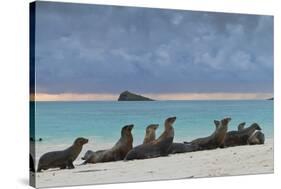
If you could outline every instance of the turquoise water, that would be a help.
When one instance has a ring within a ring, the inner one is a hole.
[[[36,138],[43,138],[43,143],[61,143],[72,142],[75,138],[80,136],[87,137],[97,143],[107,143],[116,142],[120,136],[120,129],[126,124],[134,124],[133,134],[134,138],[134,145],[141,143],[144,136],[146,126],[152,123],[158,123],[160,126],[156,133],[158,137],[163,130],[163,123],[166,118],[170,116],[178,116],[174,125],[175,131],[175,141],[187,141],[197,137],[209,135],[214,129],[214,125],[213,120],[222,118],[230,115],[232,119],[229,126],[229,130],[236,130],[239,123],[245,121],[248,125],[255,122],[260,124],[267,138],[273,138],[273,101],[265,100],[249,100],[247,101],[160,101],[138,102],[118,102],[114,101],[98,102],[91,101],[87,102],[36,102],[35,115],[35,134]]]

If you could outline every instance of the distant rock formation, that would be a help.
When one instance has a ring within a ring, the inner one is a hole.
[[[125,91],[121,93],[118,99],[118,101],[154,101],[154,100],[143,96],[132,93],[128,91]]]
[[[274,100],[273,96],[272,98],[266,99],[269,100]]]

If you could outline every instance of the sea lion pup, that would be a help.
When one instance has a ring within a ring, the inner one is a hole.
[[[213,149],[214,149],[223,145],[225,136],[226,136],[227,131],[228,127],[228,124],[231,120],[231,118],[225,118],[220,121],[216,120],[214,120],[214,121],[216,128],[214,132],[209,136],[208,137],[200,138],[194,140],[190,142],[183,142],[186,144],[194,145],[198,145],[200,150]]]
[[[143,144],[149,143],[155,140],[156,136],[155,131],[156,133],[156,131],[159,126],[158,124],[151,124],[146,127],[146,132],[144,140],[143,139]]]
[[[149,143],[143,144],[135,147],[131,150],[128,153],[124,159],[125,160],[142,159],[153,158],[161,156],[166,156],[168,155],[168,151],[172,143],[173,143],[174,135],[173,123],[175,122],[176,118],[177,117],[171,117],[165,120],[165,130],[160,137],[156,140]]]
[[[256,123],[253,123],[252,125],[248,127],[238,131],[231,131],[227,132],[226,136],[225,137],[224,142],[222,147],[228,147],[242,145],[246,145],[248,144],[248,140],[251,135],[257,130],[259,131],[261,130],[260,126]]]
[[[41,172],[41,170],[46,170],[51,168],[55,168],[66,169],[64,168],[72,169],[74,168],[73,161],[75,161],[75,160],[80,153],[84,144],[88,143],[88,139],[87,139],[80,137],[74,141],[73,145],[66,149],[62,151],[59,151],[49,152],[41,156],[39,160],[37,172]]]
[[[135,125],[131,124],[123,127],[121,131],[121,137],[118,141],[111,149],[105,150],[100,150],[95,152],[89,151],[88,150],[82,159],[86,160],[81,164],[93,163],[108,162],[114,161],[123,160],[127,153],[132,149],[133,145],[133,137],[131,132],[134,126]]]

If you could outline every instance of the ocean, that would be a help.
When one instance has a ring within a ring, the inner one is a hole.
[[[91,143],[99,149],[105,146],[112,146],[120,137],[121,128],[127,124],[134,124],[133,135],[135,145],[141,144],[143,140],[146,126],[152,123],[161,124],[157,131],[157,137],[162,133],[164,120],[168,117],[176,115],[177,119],[174,125],[175,131],[175,136],[174,141],[180,142],[185,141],[189,141],[198,137],[203,137],[209,135],[214,131],[215,127],[213,122],[215,119],[219,120],[227,116],[231,117],[232,120],[229,125],[229,130],[237,130],[238,123],[246,122],[246,127],[255,122],[259,124],[262,128],[266,138],[273,138],[273,101],[267,100],[233,100],[229,101],[222,100],[218,101],[154,101],[128,102],[106,101],[53,102],[35,102],[35,130],[31,129],[31,132],[35,132],[36,140],[42,138],[43,142],[35,142],[41,146],[57,146],[70,145],[76,137],[87,137]]]

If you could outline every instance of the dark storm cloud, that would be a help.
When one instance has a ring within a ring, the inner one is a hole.
[[[37,92],[58,93],[66,92],[85,93],[117,93],[123,90],[130,90],[143,93],[196,92],[273,92],[273,17],[267,16],[215,13],[154,9],[135,8],[57,3],[37,2],[36,17],[36,82]]]

